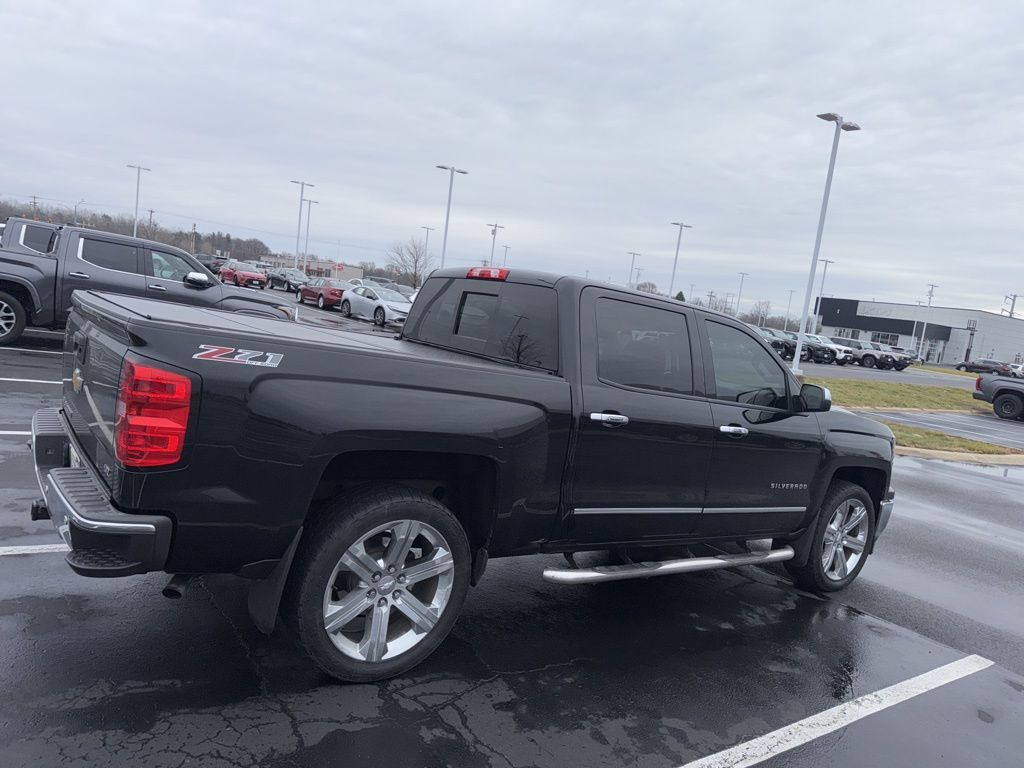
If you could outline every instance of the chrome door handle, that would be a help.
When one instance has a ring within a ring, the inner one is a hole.
[[[148,287],[150,290],[166,292],[166,287],[156,284],[149,284]]]
[[[749,430],[745,427],[728,425],[723,425],[718,428],[720,432],[734,436],[741,437],[749,434]]]
[[[623,425],[629,423],[629,419],[626,415],[611,413],[590,413],[590,421],[600,422],[611,425]]]
[[[90,279],[89,275],[82,272],[77,271],[68,273],[68,276],[83,279]]]

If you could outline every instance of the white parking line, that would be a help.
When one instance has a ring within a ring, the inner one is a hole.
[[[40,380],[32,379],[10,378],[0,378],[0,382],[23,383],[50,384],[59,385],[63,382],[60,381]]]
[[[68,547],[61,542],[56,544],[29,545],[0,547],[0,557],[4,556],[38,554],[68,551]]]
[[[31,431],[0,431],[0,436],[31,436]]]
[[[847,726],[861,719],[989,667],[993,662],[976,655],[971,655],[876,692],[867,694],[742,744],[686,764],[683,768],[742,768],[754,765]]]
[[[17,351],[42,354],[63,355],[62,351],[43,350],[35,349],[0,346],[0,351]]]

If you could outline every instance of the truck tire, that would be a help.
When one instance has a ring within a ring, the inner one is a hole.
[[[1018,395],[1010,393],[1005,393],[996,397],[993,402],[993,410],[998,417],[1009,420],[1013,420],[1020,419],[1024,413],[1024,399]]]
[[[814,525],[810,555],[804,566],[794,566],[786,561],[785,566],[799,587],[818,592],[831,592],[843,589],[856,578],[866,561],[873,537],[875,524],[874,503],[864,488],[846,481],[836,480],[829,487]],[[840,539],[836,534],[840,529],[844,533]]]
[[[876,362],[876,358],[872,355],[868,354],[863,356],[860,360],[860,365],[864,367],[871,368],[875,366]]]
[[[453,626],[466,595],[471,575],[471,552],[464,529],[451,512],[433,497],[398,485],[371,486],[328,503],[307,526],[296,555],[285,594],[283,613],[310,659],[327,674],[346,682],[372,682],[396,676],[419,664],[437,648]]]
[[[847,361],[845,357],[841,357],[837,356],[835,361],[836,365],[841,367],[846,365]]]
[[[26,313],[24,307],[18,299],[5,292],[0,292],[0,347],[14,342],[22,335],[26,324]]]

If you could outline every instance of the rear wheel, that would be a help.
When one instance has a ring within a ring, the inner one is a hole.
[[[301,290],[297,291],[296,292],[296,300],[298,304],[303,304],[304,302],[302,295]]]
[[[325,309],[325,303],[323,295],[322,294],[318,296],[317,301],[317,307],[321,309]]]
[[[464,530],[451,512],[432,497],[401,486],[378,486],[332,502],[307,526],[288,582],[284,611],[306,653],[324,672],[343,681],[362,682],[381,680],[403,673],[425,659],[441,643],[454,624],[468,589],[471,567],[469,546]]]
[[[1024,413],[1024,399],[1015,394],[1005,393],[996,397],[993,402],[993,409],[996,415],[1001,418],[1011,420],[1015,420],[1021,418]]]
[[[966,372],[968,367],[962,364],[961,364],[956,366],[956,370]]]
[[[348,300],[343,300],[340,307],[341,314],[345,317],[351,317],[351,309],[350,304]]]
[[[374,324],[383,327],[386,322],[386,317],[384,309],[380,307],[377,307],[374,312]]]
[[[876,363],[876,358],[871,355],[864,355],[860,361],[861,366],[869,368],[875,367]]]
[[[18,299],[4,292],[0,292],[0,346],[12,343],[20,337],[26,325],[26,314],[24,308]]]
[[[814,526],[810,556],[804,566],[793,566],[788,562],[784,565],[799,586],[815,591],[825,592],[841,590],[850,584],[863,568],[874,533],[874,504],[867,492],[860,486],[836,479],[831,485],[822,504]]]

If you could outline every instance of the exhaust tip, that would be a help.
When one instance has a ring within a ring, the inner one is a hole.
[[[179,574],[174,574],[162,590],[162,595],[166,598],[176,600],[181,599],[185,592],[188,584],[189,577]]]

